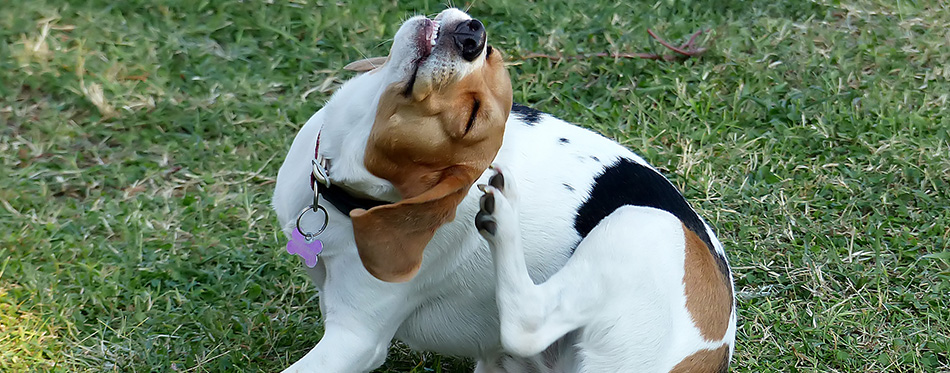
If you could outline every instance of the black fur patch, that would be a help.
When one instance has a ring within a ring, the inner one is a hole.
[[[586,237],[597,224],[618,208],[628,205],[652,207],[666,211],[677,217],[705,243],[716,259],[720,270],[728,276],[728,267],[723,258],[716,252],[701,218],[695,213],[681,194],[665,177],[652,169],[622,157],[619,161],[605,168],[602,174],[596,178],[589,196],[578,210],[575,220],[575,229],[581,237]]]
[[[520,104],[513,103],[511,110],[511,112],[518,115],[520,120],[524,122],[527,126],[532,126],[536,125],[539,120],[541,115],[545,114],[540,111],[534,109]]]

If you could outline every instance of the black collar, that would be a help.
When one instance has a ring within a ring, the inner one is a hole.
[[[391,202],[377,200],[358,197],[352,195],[344,189],[335,185],[331,185],[330,187],[320,186],[320,195],[338,210],[345,215],[349,215],[349,212],[354,209],[361,208],[367,210],[380,205],[391,204]]]
[[[361,208],[367,210],[380,205],[390,204],[390,202],[364,198],[356,197],[352,195],[342,188],[332,184],[329,186],[320,186],[319,194],[339,211],[345,215],[349,215],[350,211],[357,208]],[[322,129],[318,133],[315,145],[314,154],[315,162],[321,163],[320,167],[328,167],[327,162],[321,162],[322,158],[319,153],[320,140],[322,133]],[[310,180],[310,184],[311,188],[317,188],[317,184],[315,176],[312,172]]]

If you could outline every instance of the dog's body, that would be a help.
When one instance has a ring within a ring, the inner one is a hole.
[[[505,185],[486,189],[496,202],[486,209],[476,186],[471,186],[455,211],[455,219],[440,226],[425,248],[417,274],[405,283],[381,282],[363,267],[348,214],[328,205],[329,226],[319,237],[326,247],[316,267],[308,271],[319,291],[325,334],[318,345],[287,371],[360,372],[371,370],[383,363],[391,338],[398,338],[413,348],[478,359],[477,372],[718,371],[727,368],[736,329],[731,280],[723,249],[710,228],[693,212],[671,184],[633,152],[597,134],[516,104],[504,128],[504,142],[493,162],[503,166]],[[375,111],[385,86],[402,78],[390,67],[363,74],[346,83],[300,130],[280,170],[273,203],[284,232],[290,235],[299,212],[313,200],[310,178],[315,145],[320,136],[320,154],[331,160],[330,179],[358,196],[396,202],[401,196],[391,183],[367,170],[365,150],[373,126]],[[483,239],[473,221],[480,210],[498,229],[482,229]],[[388,64],[399,62],[399,33]],[[494,172],[486,171],[475,183],[486,184]],[[466,18],[464,13],[452,10],[451,17]]]

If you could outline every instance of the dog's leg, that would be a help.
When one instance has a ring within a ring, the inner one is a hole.
[[[481,209],[475,219],[477,227],[492,249],[497,278],[496,297],[500,315],[502,344],[508,352],[525,357],[538,354],[565,334],[579,327],[592,306],[599,303],[596,294],[580,292],[568,294],[565,290],[551,286],[534,284],[528,274],[523,251],[518,217],[515,209],[516,187],[512,177],[505,177],[505,171],[497,166],[492,166],[495,173],[489,180],[489,185],[479,185],[484,193],[481,202]]]
[[[390,343],[396,330],[405,318],[411,308],[407,306],[405,300],[407,296],[405,287],[381,283],[364,271],[349,271],[334,277],[328,277],[321,292],[320,307],[323,317],[324,333],[318,344],[299,360],[284,371],[285,373],[297,372],[347,373],[368,372],[384,363]],[[348,266],[335,261],[336,266],[346,268],[356,268],[359,264],[354,248],[353,255],[328,258],[326,262],[330,266],[330,260],[342,260],[351,261]]]
[[[351,325],[346,326],[326,323],[324,335],[317,345],[302,358],[282,372],[287,373],[322,372],[368,372],[380,365],[384,362],[391,339],[369,330],[360,330],[359,326]]]
[[[552,371],[542,358],[538,356],[523,358],[525,357],[516,357],[509,354],[502,354],[492,358],[479,360],[476,365],[474,373],[547,373]]]
[[[497,373],[498,371],[497,363],[492,360],[483,359],[476,362],[476,365],[473,373]]]
[[[606,342],[593,347],[609,350],[604,356],[622,351],[629,366],[657,367],[676,336],[669,334],[671,323],[691,325],[692,321],[674,321],[670,311],[683,302],[670,294],[682,294],[684,235],[681,222],[670,213],[647,207],[628,206],[620,207],[608,216],[582,240],[570,260],[544,283],[535,285],[528,275],[520,234],[519,219],[516,210],[514,178],[497,168],[488,185],[479,186],[485,193],[481,200],[481,209],[475,219],[477,228],[492,249],[497,279],[496,297],[501,325],[501,342],[508,353],[526,357],[535,355],[571,331],[582,329],[579,339],[589,332]],[[612,367],[593,371],[619,371],[614,358],[594,365],[585,358],[579,365]]]

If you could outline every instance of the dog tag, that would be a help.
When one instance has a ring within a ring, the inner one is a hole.
[[[303,258],[307,267],[312,268],[316,266],[318,255],[322,252],[323,244],[319,239],[308,240],[303,234],[301,234],[299,229],[293,229],[291,237],[287,244],[287,252],[291,254],[298,255]]]

